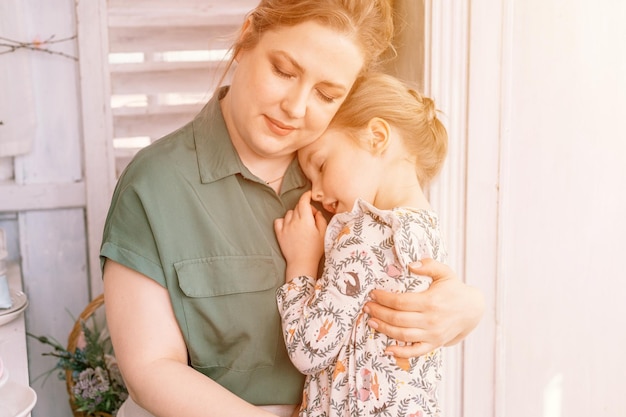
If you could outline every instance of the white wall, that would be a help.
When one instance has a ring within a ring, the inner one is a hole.
[[[506,0],[472,5],[470,56],[468,204],[469,253],[479,257],[483,241],[497,249],[495,283],[482,282],[475,275],[488,297],[488,316],[468,342],[479,363],[485,362],[478,356],[481,346],[487,353],[496,348],[485,374],[470,364],[470,374],[481,391],[469,389],[466,393],[466,416],[547,417],[626,416],[623,379],[626,374],[626,362],[622,358],[626,345],[624,296],[626,284],[623,260],[626,248],[626,82],[626,3],[620,0],[578,2],[529,0],[522,1]],[[491,186],[497,189],[496,229],[482,235],[471,220],[483,221],[480,212],[481,198],[492,198]],[[478,265],[474,262],[472,274],[479,274],[482,266],[489,276],[495,265]],[[493,385],[494,395],[487,391]]]

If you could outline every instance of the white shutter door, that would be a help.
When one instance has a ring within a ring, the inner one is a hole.
[[[235,39],[247,13],[257,4],[257,0],[218,1],[194,0],[151,0],[147,1],[109,0],[107,4],[108,10],[111,105],[113,120],[113,137],[117,170],[118,175],[138,149],[189,122],[211,96],[221,75],[228,49]]]

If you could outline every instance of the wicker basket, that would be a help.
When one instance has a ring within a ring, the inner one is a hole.
[[[67,350],[70,352],[74,352],[76,350],[78,341],[83,331],[81,323],[84,322],[94,314],[104,303],[104,295],[101,294],[90,302],[77,319],[68,338]],[[66,385],[69,397],[69,401],[74,417],[112,417],[110,413],[97,412],[93,414],[85,414],[84,412],[78,411],[76,409],[73,398],[72,390],[74,383],[71,370],[66,370]]]

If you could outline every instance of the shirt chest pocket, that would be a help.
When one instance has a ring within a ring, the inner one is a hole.
[[[180,324],[186,338],[192,366],[210,376],[217,378],[227,370],[246,371],[274,365],[278,342],[282,342],[280,319],[276,306],[275,291],[282,281],[271,257],[267,256],[226,256],[181,261],[175,264],[182,296],[182,302],[185,323]]]

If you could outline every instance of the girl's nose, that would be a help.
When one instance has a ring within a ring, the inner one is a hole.
[[[315,183],[312,188],[312,199],[315,201],[321,202],[323,199],[323,193],[319,186],[317,187],[316,188]]]

